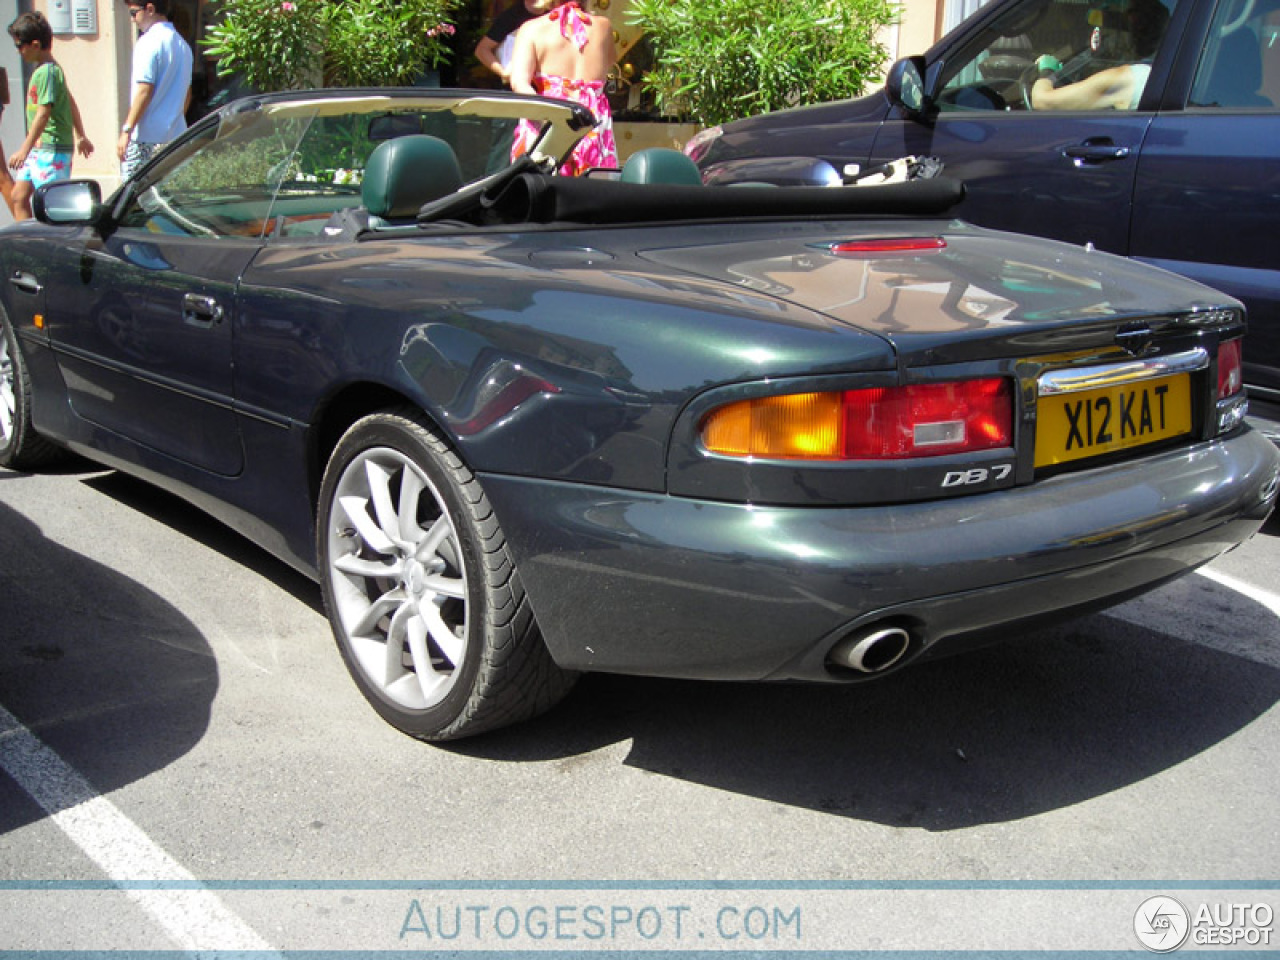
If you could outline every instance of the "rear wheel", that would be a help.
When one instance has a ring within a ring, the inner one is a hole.
[[[32,426],[31,409],[31,385],[25,359],[8,315],[0,308],[0,466],[21,470],[34,468],[58,456],[59,449],[39,435]]]
[[[437,741],[467,736],[531,717],[553,706],[570,688],[576,676],[557,667],[546,649],[500,529],[480,484],[450,446],[410,409],[369,416],[352,425],[334,450],[322,481],[317,532],[326,606],[341,654],[360,689],[385,720],[413,736]]]

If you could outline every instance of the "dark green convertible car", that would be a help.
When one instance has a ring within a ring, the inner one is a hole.
[[[37,220],[0,233],[0,466],[31,470],[66,448],[180,494],[320,582],[339,648],[362,692],[391,723],[423,739],[460,737],[526,718],[554,704],[583,670],[742,680],[857,681],[978,640],[1119,601],[1183,574],[1251,536],[1274,507],[1280,457],[1244,420],[1240,304],[1194,282],[1103,253],[966,225],[960,184],[939,177],[878,187],[708,187],[674,150],[638,153],[623,169],[568,180],[554,171],[594,119],[566,102],[488,93],[365,90],[308,92],[243,99],[206,118],[105,201],[93,182],[59,182],[36,194]],[[536,149],[510,165],[503,156],[515,118],[542,124]]]

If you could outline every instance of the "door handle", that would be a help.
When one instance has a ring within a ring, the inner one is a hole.
[[[43,287],[34,275],[21,271],[15,271],[10,278],[11,285],[21,292],[32,295],[37,295],[42,292]]]
[[[223,307],[212,297],[189,293],[184,295],[182,303],[182,317],[184,324],[204,328],[210,328],[221,323],[225,315]]]
[[[1080,144],[1068,147],[1064,151],[1064,155],[1072,160],[1077,167],[1120,160],[1129,157],[1131,153],[1131,148],[1124,146],[1118,146],[1108,138],[1098,140],[1088,140]]]

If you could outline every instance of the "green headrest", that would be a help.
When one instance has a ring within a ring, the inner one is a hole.
[[[463,185],[463,179],[457,158],[451,146],[440,138],[416,134],[399,137],[381,143],[370,156],[365,169],[362,185],[362,203],[371,215],[386,219],[413,218],[423,204],[455,192]]]
[[[620,175],[621,181],[631,183],[682,185],[702,185],[701,176],[694,162],[683,153],[669,148],[649,148],[636,152],[625,162]]]

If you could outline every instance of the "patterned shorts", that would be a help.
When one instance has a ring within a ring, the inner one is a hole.
[[[139,142],[131,140],[127,146],[125,156],[120,168],[121,178],[126,179],[130,177],[152,157],[164,144]]]
[[[28,181],[37,187],[50,182],[69,179],[71,174],[73,152],[69,150],[60,150],[38,147],[30,152],[23,167],[15,174],[15,180]]]

